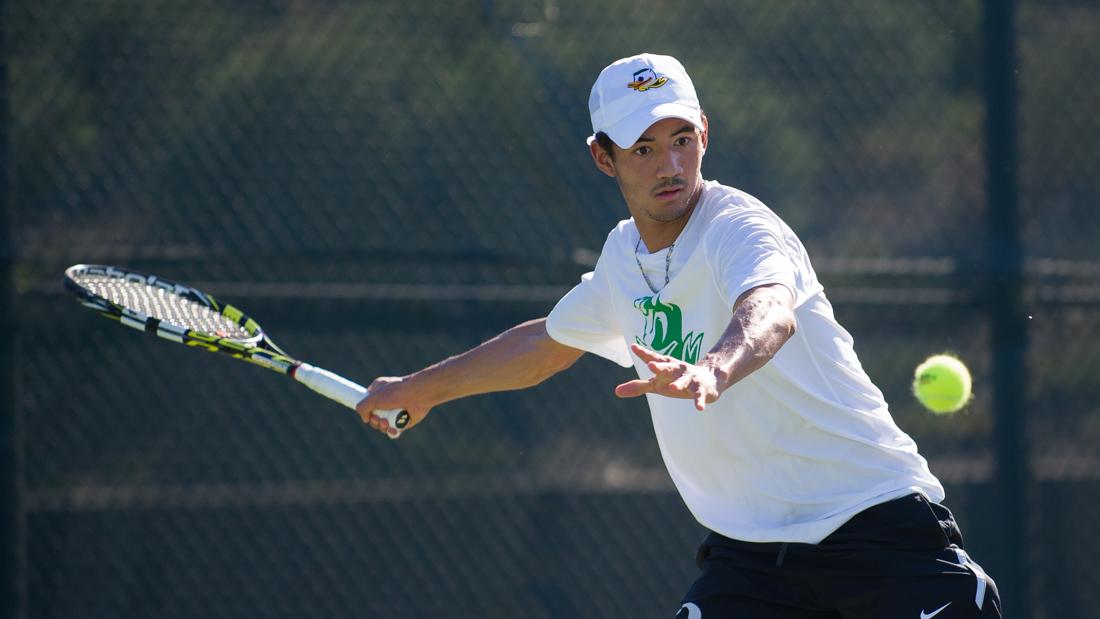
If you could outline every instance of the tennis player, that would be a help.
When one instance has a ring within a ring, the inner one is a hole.
[[[358,409],[363,419],[382,432],[388,429],[372,410],[406,408],[415,426],[434,406],[468,395],[529,387],[569,367],[586,351],[637,370],[639,378],[616,387],[618,397],[647,396],[658,444],[671,478],[694,517],[711,532],[696,553],[701,573],[682,601],[675,617],[947,619],[961,617],[1001,617],[997,586],[963,549],[961,534],[950,511],[940,504],[945,492],[910,438],[895,425],[882,394],[862,369],[849,334],[839,325],[800,240],[776,214],[746,192],[701,177],[701,165],[708,143],[707,122],[688,74],[674,57],[644,54],[616,61],[601,72],[592,89],[589,105],[594,134],[588,144],[596,167],[617,182],[630,215],[610,232],[594,269],[558,302],[547,318],[523,323],[472,349],[407,376],[376,378]]]

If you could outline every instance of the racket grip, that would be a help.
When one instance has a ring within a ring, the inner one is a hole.
[[[296,380],[318,393],[355,410],[358,403],[368,395],[368,390],[360,385],[325,369],[319,368],[306,363],[302,363],[291,370],[290,375]],[[409,414],[403,410],[376,410],[373,414],[387,421],[391,430],[386,434],[392,439],[398,438],[409,422]]]

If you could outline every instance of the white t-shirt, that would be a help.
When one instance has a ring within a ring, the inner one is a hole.
[[[767,364],[727,390],[701,414],[691,401],[647,394],[656,435],[667,470],[689,509],[702,525],[727,537],[750,542],[818,542],[864,508],[917,491],[939,502],[945,494],[910,437],[896,426],[880,391],[861,368],[850,334],[839,325],[799,239],[770,209],[748,194],[709,180],[693,214],[673,246],[668,285],[664,285],[667,250],[638,256],[659,293],[654,295],[639,271],[635,255],[639,234],[633,220],[622,221],[610,233],[594,269],[555,306],[547,321],[548,333],[558,342],[599,355],[628,368],[632,363],[642,378],[653,374],[629,352],[628,343],[638,341],[651,349],[694,363],[713,347],[730,322],[734,305],[740,294],[763,284],[781,284],[793,291],[797,331]]]

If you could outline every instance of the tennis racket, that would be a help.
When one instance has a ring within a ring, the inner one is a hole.
[[[64,285],[82,304],[124,325],[168,340],[209,351],[222,353],[286,375],[315,391],[353,410],[368,393],[366,388],[336,374],[290,357],[272,341],[255,321],[233,306],[222,303],[204,292],[149,274],[113,266],[78,264],[65,269]],[[389,438],[397,438],[410,421],[407,411],[391,410],[373,412],[389,422]]]

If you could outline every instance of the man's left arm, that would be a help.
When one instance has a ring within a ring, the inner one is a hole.
[[[766,364],[795,332],[794,299],[791,290],[779,283],[752,288],[741,295],[735,303],[730,323],[713,348],[695,365],[664,355],[658,354],[637,344],[631,346],[632,352],[645,362],[654,375],[650,378],[629,381],[618,386],[614,392],[620,397],[635,397],[647,393],[693,400],[697,409],[702,411],[708,403],[716,401],[725,390]]]

